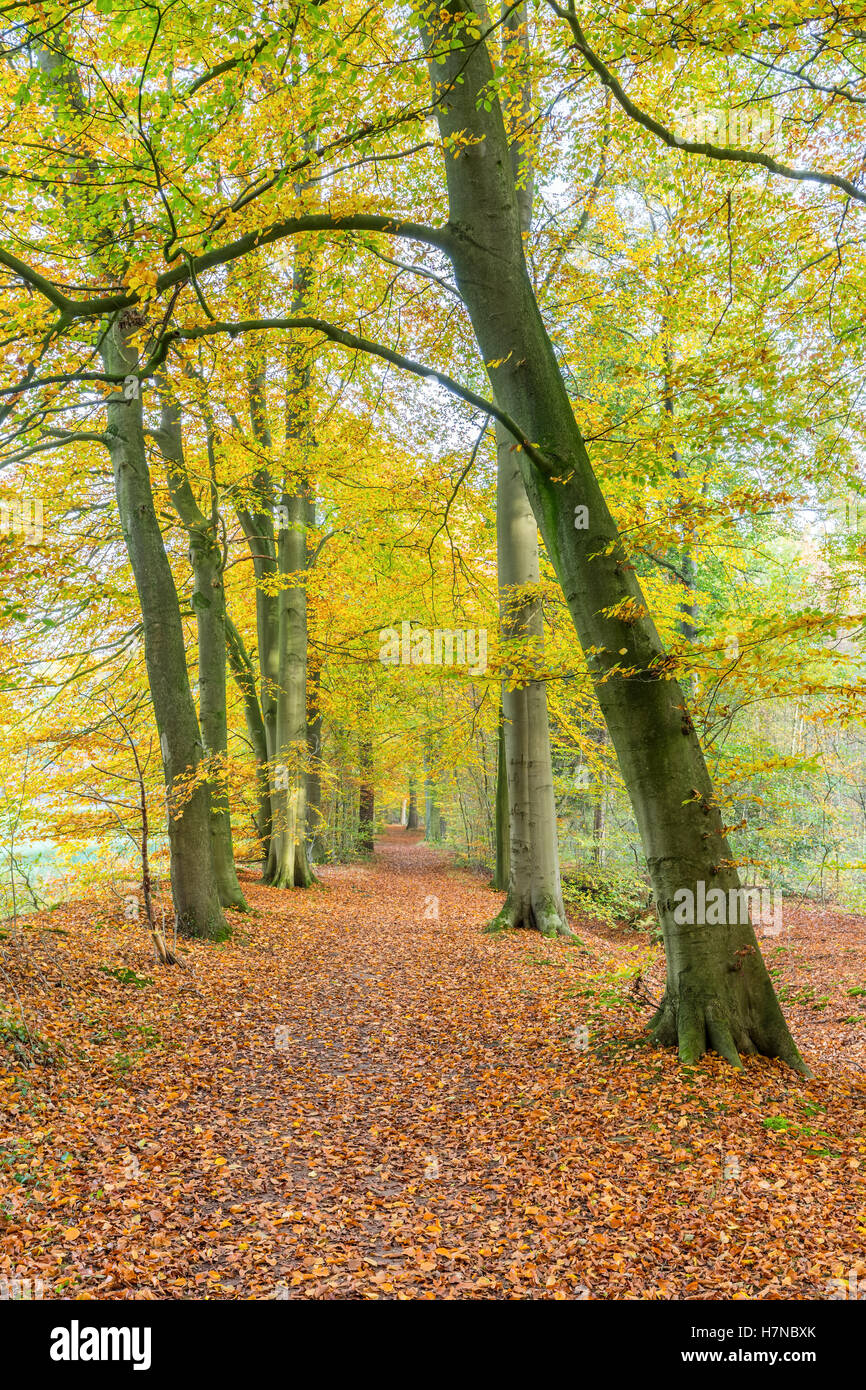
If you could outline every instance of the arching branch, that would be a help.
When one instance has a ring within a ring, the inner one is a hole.
[[[718,146],[708,142],[691,141],[676,136],[667,127],[650,115],[629,98],[615,75],[589,45],[573,7],[573,0],[565,8],[556,0],[547,0],[555,13],[569,25],[574,39],[574,46],[598,76],[603,85],[609,89],[623,110],[636,122],[655,135],[669,147],[721,161],[749,164],[765,168],[769,172],[795,181],[810,182],[839,189],[858,202],[866,204],[866,190],[840,175],[786,166],[765,153]]]
[[[211,322],[191,328],[173,330],[166,335],[158,350],[139,374],[142,379],[154,374],[165,359],[172,341],[200,339],[222,333],[233,337],[246,332],[301,330],[315,331],[351,350],[364,352],[382,359],[401,369],[424,379],[434,380],[453,395],[499,421],[543,473],[549,475],[553,466],[535,445],[529,441],[515,421],[495,404],[462,385],[446,374],[407,357],[382,344],[355,334],[317,318],[305,316],[286,318],[251,319],[234,322]]]
[[[370,231],[422,241],[447,251],[451,243],[451,234],[447,227],[435,228],[405,220],[397,216],[359,213],[340,216],[327,213],[313,213],[285,219],[259,231],[252,231],[222,247],[186,259],[180,264],[158,276],[155,286],[157,295],[176,286],[189,282],[209,269],[231,263],[259,247],[275,243],[290,236],[319,231]],[[102,317],[136,305],[141,300],[138,291],[126,291],[84,299],[71,299],[43,275],[10,252],[0,249],[0,265],[5,265],[58,309],[61,315],[60,328],[80,318]]]

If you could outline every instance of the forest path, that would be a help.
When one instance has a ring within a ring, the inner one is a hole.
[[[861,1264],[865,1150],[863,1077],[845,1068],[828,1008],[821,1016],[826,1054],[807,1053],[819,1076],[807,1083],[771,1061],[752,1059],[741,1076],[713,1057],[684,1074],[672,1053],[647,1050],[638,1032],[650,1009],[632,997],[629,983],[650,952],[645,935],[580,928],[580,943],[482,933],[501,901],[480,876],[456,869],[414,834],[393,827],[379,843],[371,863],[324,867],[314,891],[294,894],[245,881],[254,912],[234,917],[235,935],[227,943],[181,943],[187,969],[156,969],[140,929],[91,901],[34,920],[2,957],[33,1031],[66,1050],[64,1066],[23,1066],[3,1048],[1,1164],[20,1174],[5,1198],[5,1269],[44,1280],[46,1297],[225,1298],[538,1297],[827,1297],[827,1280]],[[831,959],[862,962],[862,920]],[[807,970],[805,938],[787,952]]]

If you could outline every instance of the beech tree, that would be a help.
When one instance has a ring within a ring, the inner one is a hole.
[[[710,1047],[737,1065],[740,1052],[762,1052],[804,1069],[781,1012],[749,919],[708,927],[674,920],[675,894],[683,888],[697,895],[699,882],[737,895],[741,886],[684,693],[666,669],[666,654],[594,474],[528,277],[508,142],[487,45],[476,40],[486,17],[479,8],[454,0],[440,11],[421,12],[438,125],[444,146],[449,209],[447,250],[490,377],[495,397],[523,433],[520,459],[524,485],[596,683],[598,697],[636,815],[664,933],[668,973],[665,997],[651,1028],[658,1042],[677,1042],[683,1061],[694,1061]],[[451,49],[452,34],[463,27],[468,43]],[[471,130],[474,142],[465,146],[460,136]]]
[[[569,608],[638,823],[665,938],[668,988],[651,1030],[660,1043],[678,1043],[682,1060],[692,1062],[709,1047],[736,1064],[741,1052],[762,1052],[802,1070],[748,918],[708,924],[678,921],[674,901],[684,892],[696,899],[711,885],[727,902],[739,900],[740,881],[688,704],[648,609],[634,567],[598,484],[527,269],[514,171],[491,50],[493,27],[483,5],[455,0],[440,7],[422,6],[417,11],[444,165],[448,220],[435,226],[393,213],[342,204],[335,209],[254,219],[262,192],[254,185],[236,199],[231,216],[216,214],[183,245],[171,229],[171,254],[149,282],[147,301],[168,307],[140,358],[129,340],[123,353],[105,357],[103,379],[117,389],[134,370],[143,381],[158,372],[172,343],[224,335],[315,332],[352,351],[368,353],[414,375],[432,377],[508,431],[532,512]],[[490,383],[490,400],[440,368],[417,362],[396,348],[307,313],[217,318],[212,310],[179,316],[171,298],[185,293],[184,304],[204,301],[201,284],[210,273],[285,239],[311,234],[411,240],[450,262]],[[70,331],[95,320],[107,324],[112,342],[121,323],[136,327],[142,293],[136,285],[68,292],[49,257],[48,275],[14,251],[1,256],[9,271],[57,312],[49,356],[55,355],[58,332],[68,348]],[[263,48],[224,60],[191,82],[188,93],[256,61]],[[44,387],[37,355],[17,392]],[[364,129],[363,140],[375,140],[375,125]],[[241,211],[244,230],[230,235]],[[292,164],[279,174],[284,180],[297,172]],[[406,104],[392,119],[406,120]]]
[[[254,440],[263,457],[252,481],[251,500],[237,513],[250,549],[255,572],[262,712],[268,748],[271,811],[265,877],[277,887],[307,887],[312,880],[306,846],[308,749],[307,744],[307,673],[308,639],[306,575],[311,560],[307,534],[314,515],[314,503],[306,470],[310,439],[310,365],[308,353],[291,342],[284,362],[283,409],[283,462],[280,466],[268,396],[268,355],[248,344],[246,368],[249,414]],[[302,312],[310,295],[313,276],[309,259],[300,245],[295,258],[292,286],[293,312]]]
[[[105,376],[119,387],[105,403],[106,426],[96,437],[111,457],[121,526],[136,584],[143,621],[145,660],[159,736],[166,782],[172,889],[178,929],[187,934],[220,938],[226,931],[214,870],[210,834],[210,790],[206,779],[199,776],[203,745],[189,682],[178,598],[154,506],[148,469],[135,337],[142,326],[141,316],[134,309],[103,319],[96,341]],[[89,115],[75,62],[58,42],[35,42],[32,52],[45,83],[48,103],[65,128],[86,124]],[[82,199],[76,195],[74,177],[71,188],[54,207],[54,215],[64,223],[73,239],[81,235]],[[93,228],[86,248],[95,271],[112,277],[123,265],[114,261],[102,236]],[[91,155],[73,142],[60,158],[67,167],[95,172]],[[76,443],[76,431],[65,431],[54,442],[60,447]]]
[[[505,782],[497,791],[501,801],[497,813],[508,821],[507,869],[500,849],[506,901],[496,919],[496,926],[534,928],[545,934],[571,935],[562,897],[546,690],[543,682],[508,673],[502,684],[502,745]],[[528,645],[537,655],[543,643],[543,617],[538,593],[539,565],[537,523],[525,492],[515,440],[501,421],[496,421],[497,481],[497,555],[502,631],[508,643]],[[529,39],[526,6],[503,8],[503,59],[518,69],[518,95],[510,117],[518,129],[510,141],[511,164],[521,234],[525,238],[531,228],[533,173],[530,139],[520,134],[525,131],[531,114],[531,89],[528,69]]]

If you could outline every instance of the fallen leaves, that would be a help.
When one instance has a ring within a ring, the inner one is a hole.
[[[583,947],[514,934],[491,941],[480,933],[499,901],[476,876],[454,872],[413,836],[393,831],[372,866],[330,866],[309,894],[244,885],[256,914],[244,919],[231,943],[182,945],[188,971],[154,970],[146,936],[121,921],[92,929],[87,904],[50,914],[70,931],[57,938],[36,918],[4,957],[4,1013],[15,1018],[19,997],[29,1027],[62,1056],[62,1065],[28,1067],[10,1050],[0,1050],[0,1096],[5,1117],[0,1143],[4,1248],[0,1271],[43,1280],[47,1298],[638,1298],[643,1299],[820,1298],[863,1257],[865,1152],[863,1027],[846,1021],[843,1047],[829,1009],[788,1006],[817,1078],[807,1083],[774,1062],[750,1058],[739,1075],[713,1057],[684,1073],[672,1055],[642,1045],[644,1011],[610,986],[645,949],[645,938],[579,922]],[[842,994],[864,979],[866,932],[860,919],[845,919],[843,968],[829,926],[802,913],[774,962],[782,979]],[[99,967],[155,979],[135,990]],[[423,919],[424,901],[434,891],[441,902],[438,922]],[[574,1050],[574,1030],[590,1018],[588,1047]]]

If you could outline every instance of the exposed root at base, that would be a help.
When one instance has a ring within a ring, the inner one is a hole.
[[[716,1000],[699,1001],[682,997],[676,1002],[666,997],[648,1025],[653,1041],[659,1046],[678,1046],[680,1061],[685,1065],[693,1065],[709,1052],[715,1053],[742,1071],[742,1056],[762,1056],[781,1060],[795,1071],[808,1078],[812,1075],[791,1038],[784,1021],[772,1021],[762,1028],[753,1022],[748,1026],[728,1013]]]
[[[522,930],[535,931],[548,938],[557,937],[573,941],[579,939],[554,907],[543,909],[521,907],[509,898],[501,910],[485,930],[492,933],[514,930]]]

